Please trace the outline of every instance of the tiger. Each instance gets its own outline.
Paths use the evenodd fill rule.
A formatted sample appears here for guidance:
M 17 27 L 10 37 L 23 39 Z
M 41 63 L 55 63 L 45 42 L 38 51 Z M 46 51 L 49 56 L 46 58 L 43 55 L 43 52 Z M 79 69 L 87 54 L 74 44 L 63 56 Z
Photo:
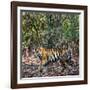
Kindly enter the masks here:
M 68 49 L 63 48 L 65 49 L 49 49 L 41 47 L 42 48 L 39 48 L 37 49 L 38 53 L 37 57 L 38 56 L 40 58 L 41 62 L 42 65 L 46 65 L 50 62 L 55 62 L 59 60 L 62 61 L 64 61 L 69 58 L 67 56 Z M 65 55 L 66 55 L 66 56 L 65 57 Z

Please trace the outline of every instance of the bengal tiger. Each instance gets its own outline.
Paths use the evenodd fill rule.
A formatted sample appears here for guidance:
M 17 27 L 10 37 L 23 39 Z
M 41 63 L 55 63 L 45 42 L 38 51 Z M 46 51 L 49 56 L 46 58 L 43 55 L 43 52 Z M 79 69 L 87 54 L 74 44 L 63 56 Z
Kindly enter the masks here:
M 71 60 L 71 54 L 70 50 L 64 48 L 63 50 L 63 48 L 59 49 L 49 49 L 40 47 L 40 48 L 37 49 L 37 53 L 39 53 L 37 55 L 41 61 L 41 64 L 45 66 L 50 62 L 55 62 L 59 60 L 64 63 L 65 63 L 66 60 Z

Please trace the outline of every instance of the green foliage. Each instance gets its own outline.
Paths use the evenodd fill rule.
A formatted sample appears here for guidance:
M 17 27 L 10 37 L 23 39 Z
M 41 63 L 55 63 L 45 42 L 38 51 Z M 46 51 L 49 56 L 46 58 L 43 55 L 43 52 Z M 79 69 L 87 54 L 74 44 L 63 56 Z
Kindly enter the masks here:
M 56 46 L 60 45 L 61 41 L 65 41 L 66 39 L 66 41 L 79 40 L 79 14 L 65 13 L 61 13 L 45 12 L 36 12 L 22 11 L 21 16 L 22 24 L 21 22 L 22 30 L 22 46 L 23 48 L 28 47 L 32 47 L 36 48 L 42 46 L 42 47 L 53 48 L 58 47 Z

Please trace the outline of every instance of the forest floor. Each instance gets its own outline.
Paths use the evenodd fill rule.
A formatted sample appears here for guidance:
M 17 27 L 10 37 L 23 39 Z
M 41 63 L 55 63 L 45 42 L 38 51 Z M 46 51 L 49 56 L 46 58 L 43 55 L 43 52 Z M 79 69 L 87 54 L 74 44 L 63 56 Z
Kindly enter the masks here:
M 76 57 L 73 57 L 73 58 L 70 63 L 66 63 L 66 61 L 63 65 L 62 62 L 59 60 L 55 62 L 50 62 L 47 66 L 43 66 L 35 64 L 29 65 L 31 64 L 25 64 L 23 61 L 21 68 L 22 68 L 21 73 L 21 78 L 25 78 L 38 77 L 45 77 L 58 76 L 62 76 L 75 75 L 79 75 L 79 60 L 78 59 L 80 58 Z

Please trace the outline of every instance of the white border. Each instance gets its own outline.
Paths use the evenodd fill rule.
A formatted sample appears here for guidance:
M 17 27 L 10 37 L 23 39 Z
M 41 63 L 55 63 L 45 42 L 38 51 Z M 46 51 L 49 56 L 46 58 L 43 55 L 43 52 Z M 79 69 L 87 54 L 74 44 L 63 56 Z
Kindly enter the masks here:
M 67 9 L 61 9 L 47 8 L 41 8 L 27 7 L 18 7 L 17 10 L 17 83 L 19 84 L 32 83 L 36 83 L 51 82 L 58 82 L 67 81 L 71 81 L 84 80 L 84 11 L 82 10 L 73 10 L 69 9 L 71 10 Z M 40 78 L 42 77 L 36 78 L 20 79 L 20 52 L 21 54 L 20 49 L 20 10 L 31 10 L 35 11 L 33 10 L 38 11 L 48 11 L 61 12 L 65 12 L 76 13 L 80 13 L 80 20 L 79 18 L 80 23 L 80 27 L 78 28 L 80 28 L 79 32 L 80 32 L 79 36 L 81 37 L 79 37 L 80 41 L 80 52 L 79 53 L 80 57 L 79 55 L 80 70 L 80 75 L 76 76 L 66 76 L 52 77 L 47 77 L 43 78 L 45 77 Z

